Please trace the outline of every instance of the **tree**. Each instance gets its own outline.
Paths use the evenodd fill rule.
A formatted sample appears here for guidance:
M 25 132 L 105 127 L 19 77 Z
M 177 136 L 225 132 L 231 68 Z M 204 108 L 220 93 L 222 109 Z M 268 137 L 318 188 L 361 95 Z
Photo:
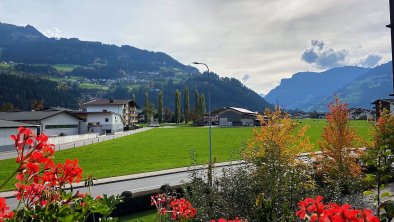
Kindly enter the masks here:
M 177 89 L 175 95 L 175 121 L 178 125 L 180 123 L 181 115 L 181 103 L 180 105 L 181 97 L 180 93 Z
M 367 174 L 367 181 L 371 182 L 371 183 L 377 192 L 374 199 L 376 206 L 377 215 L 389 217 L 389 213 L 394 216 L 393 208 L 394 202 L 386 201 L 382 203 L 382 197 L 391 195 L 390 191 L 382 193 L 382 189 L 384 185 L 390 182 L 394 176 L 392 172 L 393 172 L 394 168 L 393 166 L 394 158 L 391 158 L 394 148 L 394 115 L 385 109 L 381 113 L 373 132 L 373 144 L 367 148 L 368 155 L 366 157 L 366 165 L 374 174 Z M 385 209 L 386 213 L 380 215 L 381 209 Z M 391 214 L 388 210 L 390 204 L 392 205 L 391 210 Z M 389 218 L 385 221 L 391 221 L 391 218 Z M 375 194 L 375 192 L 369 192 Z
M 163 119 L 163 91 L 160 91 L 159 96 L 158 112 L 158 119 L 159 123 L 162 123 Z
M 148 123 L 149 121 L 149 101 L 148 94 L 149 93 L 145 92 L 145 102 L 144 111 L 144 115 L 145 123 Z
M 325 175 L 325 182 L 329 184 L 333 183 L 337 184 L 342 192 L 343 193 L 351 192 L 357 189 L 357 183 L 361 170 L 356 157 L 357 150 L 352 150 L 349 148 L 353 148 L 360 142 L 354 130 L 350 128 L 348 120 L 349 112 L 350 112 L 345 103 L 340 102 L 337 97 L 334 104 L 329 104 L 329 113 L 327 113 L 327 124 L 323 132 L 321 141 L 319 141 L 319 145 L 322 152 L 322 157 L 319 162 L 320 166 L 318 170 L 321 175 Z
M 44 109 L 44 105 L 42 100 L 39 100 L 33 99 L 31 107 L 32 110 L 37 111 Z
M 309 141 L 309 138 L 304 136 L 308 126 L 297 129 L 297 123 L 292 121 L 289 116 L 278 108 L 274 111 L 266 110 L 264 116 L 258 116 L 262 123 L 261 127 L 254 129 L 253 136 L 244 152 L 246 160 L 251 163 L 256 167 L 256 176 L 255 180 L 259 185 L 261 194 L 256 202 L 263 212 L 271 208 L 274 215 L 270 213 L 271 217 L 278 215 L 285 215 L 287 210 L 296 208 L 298 200 L 304 197 L 305 193 L 313 191 L 313 184 L 304 165 L 296 160 L 298 154 L 311 151 L 313 146 Z M 267 218 L 259 221 L 283 221 L 271 218 Z M 282 220 L 286 222 L 292 220 Z
M 194 111 L 197 115 L 201 109 L 200 106 L 201 103 L 199 93 L 197 89 L 195 90 L 194 103 Z
M 8 102 L 3 104 L 0 106 L 0 112 L 6 112 L 15 111 L 16 109 L 12 103 Z
M 203 93 L 200 98 L 200 108 L 201 108 L 200 112 L 201 114 L 205 114 L 206 112 L 206 106 L 205 97 Z
M 189 90 L 190 89 L 186 88 L 184 90 L 184 119 L 186 123 L 188 123 L 190 119 L 190 105 L 189 94 Z

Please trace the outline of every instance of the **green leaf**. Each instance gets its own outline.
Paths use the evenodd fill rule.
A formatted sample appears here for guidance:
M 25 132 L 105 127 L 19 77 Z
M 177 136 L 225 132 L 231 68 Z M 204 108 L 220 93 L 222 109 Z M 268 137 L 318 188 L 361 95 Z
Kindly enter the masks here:
M 389 192 L 385 192 L 381 194 L 381 196 L 382 198 L 387 197 L 389 197 L 393 195 Z
M 374 182 L 376 177 L 375 175 L 371 174 L 366 174 L 366 181 L 370 182 Z
M 364 197 L 365 196 L 372 195 L 374 194 L 374 192 L 370 190 L 367 190 L 363 192 Z

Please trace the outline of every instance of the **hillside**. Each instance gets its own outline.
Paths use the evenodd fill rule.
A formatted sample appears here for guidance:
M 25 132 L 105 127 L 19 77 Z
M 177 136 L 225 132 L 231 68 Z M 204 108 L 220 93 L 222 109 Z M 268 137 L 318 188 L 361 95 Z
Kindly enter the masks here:
M 305 111 L 312 111 L 316 105 L 320 104 L 327 96 L 332 94 L 341 88 L 352 82 L 359 77 L 371 69 L 356 67 L 346 66 L 348 67 L 340 67 L 331 69 L 320 73 L 314 72 L 302 72 L 294 74 L 290 79 L 282 79 L 279 86 L 270 91 L 265 98 L 270 103 L 279 105 L 286 109 L 301 109 Z
M 127 45 L 119 46 L 89 41 L 81 41 L 77 38 L 63 39 L 48 38 L 30 25 L 23 27 L 8 24 L 0 23 L 0 73 L 8 75 L 17 75 L 12 84 L 17 85 L 25 78 L 34 78 L 47 81 L 53 81 L 55 85 L 61 85 L 66 87 L 70 93 L 77 95 L 80 104 L 91 99 L 108 97 L 117 98 L 136 98 L 138 104 L 142 105 L 145 91 L 149 93 L 151 101 L 157 105 L 157 95 L 159 91 L 164 91 L 165 106 L 173 110 L 175 90 L 182 90 L 187 86 L 191 91 L 191 104 L 195 89 L 204 94 L 207 99 L 208 87 L 211 92 L 211 105 L 212 109 L 224 106 L 237 106 L 260 111 L 272 106 L 256 93 L 243 85 L 240 81 L 232 78 L 222 78 L 212 73 L 209 79 L 199 73 L 196 68 L 182 64 L 165 53 L 143 50 Z M 20 98 L 24 101 L 18 101 L 6 91 L 2 91 L 6 94 L 0 97 L 0 105 L 7 102 L 17 104 L 20 109 L 30 109 L 29 105 L 33 99 L 39 99 L 45 101 L 51 101 L 46 94 L 34 94 L 28 97 Z M 76 107 L 74 96 L 72 100 L 63 101 L 61 105 L 68 107 Z M 27 90 L 20 87 L 21 91 Z
M 336 91 L 335 94 L 338 98 L 342 99 L 349 104 L 349 107 L 365 108 L 370 109 L 374 106 L 370 104 L 377 99 L 382 98 L 388 98 L 388 96 L 392 91 L 392 62 L 384 64 L 374 68 L 360 76 L 350 83 Z M 325 110 L 327 107 L 327 103 L 321 103 L 312 109 L 317 110 Z M 322 101 L 330 101 L 330 98 L 334 98 L 334 94 L 332 94 Z

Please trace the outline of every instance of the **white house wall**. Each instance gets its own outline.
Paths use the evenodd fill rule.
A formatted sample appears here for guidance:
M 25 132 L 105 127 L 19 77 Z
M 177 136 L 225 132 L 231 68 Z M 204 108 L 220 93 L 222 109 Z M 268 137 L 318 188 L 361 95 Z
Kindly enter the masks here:
M 108 112 L 119 113 L 117 114 L 123 115 L 123 105 L 96 105 L 94 106 L 87 106 L 87 112 L 103 112 L 103 110 L 106 110 Z
M 10 139 L 10 136 L 18 133 L 18 128 L 16 127 L 14 128 L 0 128 L 0 146 L 6 146 L 13 145 L 14 143 L 14 141 Z M 37 129 L 33 127 L 33 128 L 26 127 L 33 131 L 33 133 L 37 134 Z
M 120 115 L 118 115 L 111 113 L 88 113 L 87 116 L 87 122 L 89 123 L 93 123 L 97 124 L 97 123 L 102 127 L 91 128 L 94 132 L 98 132 L 98 130 L 110 130 L 112 134 L 113 133 L 116 132 L 123 131 L 124 126 Z M 108 122 L 104 122 L 106 118 L 108 118 Z
M 46 135 L 51 136 L 66 135 L 64 136 L 73 135 L 77 135 L 79 132 L 79 119 L 68 114 L 64 113 L 59 113 L 59 114 L 52 116 L 42 120 L 41 123 L 41 129 Z M 69 127 L 59 128 L 48 128 L 48 124 L 50 126 L 56 125 L 57 126 L 67 126 Z M 74 126 L 72 127 L 70 129 L 70 126 Z

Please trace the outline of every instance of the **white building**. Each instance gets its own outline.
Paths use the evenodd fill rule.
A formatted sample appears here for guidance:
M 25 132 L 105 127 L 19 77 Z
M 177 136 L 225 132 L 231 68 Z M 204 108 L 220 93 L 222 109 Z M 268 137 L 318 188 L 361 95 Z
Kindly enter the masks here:
M 4 120 L 20 122 L 39 126 L 38 134 L 44 133 L 49 136 L 58 136 L 75 135 L 79 134 L 80 119 L 66 111 L 24 111 L 20 112 L 0 112 L 0 120 Z
M 33 132 L 33 133 L 37 134 L 37 129 L 40 127 L 37 125 L 35 125 L 17 122 L 14 121 L 0 120 L 0 147 L 8 146 L 12 146 L 14 143 L 14 142 L 10 137 L 11 135 L 15 135 L 18 133 L 18 129 L 19 127 L 23 127 L 31 129 Z
M 87 120 L 88 124 L 89 132 L 96 132 L 100 134 L 112 134 L 118 132 L 123 131 L 124 127 L 123 117 L 119 114 L 114 112 L 110 112 L 106 111 L 108 112 L 87 112 Z
M 93 112 L 110 112 L 118 114 L 122 116 L 124 125 L 129 126 L 133 125 L 138 122 L 137 121 L 137 107 L 136 103 L 132 100 L 127 100 L 107 99 L 98 99 L 100 100 L 95 100 L 88 102 L 84 104 L 86 106 L 86 110 L 88 113 Z

